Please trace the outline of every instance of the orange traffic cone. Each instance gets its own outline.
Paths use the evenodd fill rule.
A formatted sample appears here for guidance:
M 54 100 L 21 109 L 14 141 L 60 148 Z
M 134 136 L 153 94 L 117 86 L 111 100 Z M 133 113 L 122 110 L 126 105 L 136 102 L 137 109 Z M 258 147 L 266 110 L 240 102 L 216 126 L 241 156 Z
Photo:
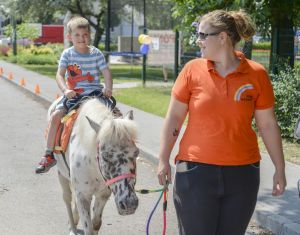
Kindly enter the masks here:
M 10 80 L 13 80 L 13 75 L 11 71 L 8 76 L 9 81 Z
M 0 67 L 0 76 L 4 75 L 3 74 L 3 69 L 4 68 Z
M 24 87 L 26 84 L 26 82 L 24 78 L 23 77 L 20 81 L 20 86 Z
M 56 98 L 54 99 L 58 99 L 60 96 L 57 92 L 56 94 Z
M 34 90 L 35 94 L 40 94 L 40 86 L 38 84 L 36 85 Z

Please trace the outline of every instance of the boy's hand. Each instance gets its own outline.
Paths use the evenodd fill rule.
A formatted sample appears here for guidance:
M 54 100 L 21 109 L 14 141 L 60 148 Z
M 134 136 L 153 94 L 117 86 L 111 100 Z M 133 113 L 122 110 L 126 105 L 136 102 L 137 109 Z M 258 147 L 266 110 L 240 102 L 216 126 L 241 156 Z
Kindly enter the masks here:
M 73 98 L 78 94 L 73 90 L 66 89 L 65 91 L 64 89 L 64 95 L 69 99 Z
M 104 96 L 105 96 L 110 98 L 112 95 L 112 90 L 111 90 L 107 88 L 103 88 L 103 91 L 102 89 Z

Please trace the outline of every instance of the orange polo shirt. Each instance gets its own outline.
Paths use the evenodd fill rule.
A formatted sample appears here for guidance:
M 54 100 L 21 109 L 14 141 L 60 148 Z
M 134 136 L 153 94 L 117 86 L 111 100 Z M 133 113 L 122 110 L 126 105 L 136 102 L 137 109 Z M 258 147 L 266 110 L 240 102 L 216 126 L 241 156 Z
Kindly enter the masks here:
M 255 109 L 267 109 L 274 106 L 274 96 L 272 87 L 267 73 L 263 66 L 253 61 L 246 59 L 242 53 L 235 52 L 240 59 L 240 65 L 235 71 L 227 75 L 226 78 L 222 77 L 215 71 L 213 62 L 205 59 L 196 59 L 191 61 L 186 64 L 177 79 L 172 90 L 172 96 L 181 102 L 188 104 L 189 114 L 188 124 L 180 144 L 179 152 L 175 160 L 184 160 L 219 165 L 241 165 L 254 163 L 260 160 L 260 155 L 258 146 L 256 133 L 252 129 L 252 121 Z

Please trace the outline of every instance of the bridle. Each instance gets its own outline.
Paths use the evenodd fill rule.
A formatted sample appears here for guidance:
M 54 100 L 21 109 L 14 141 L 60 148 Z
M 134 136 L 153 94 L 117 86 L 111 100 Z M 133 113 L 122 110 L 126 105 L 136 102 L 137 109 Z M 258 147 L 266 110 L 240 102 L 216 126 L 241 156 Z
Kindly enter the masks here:
M 109 186 L 114 183 L 126 178 L 135 178 L 136 176 L 136 174 L 130 173 L 124 173 L 109 180 L 105 180 L 105 179 L 104 177 L 105 183 L 108 187 Z
M 97 158 L 98 166 L 100 173 L 102 177 L 105 182 L 106 185 L 109 186 L 117 182 L 126 178 L 136 178 L 136 174 L 134 173 L 125 173 L 117 176 L 110 179 L 106 179 L 103 174 L 101 170 L 100 164 L 99 149 L 99 145 L 97 145 Z

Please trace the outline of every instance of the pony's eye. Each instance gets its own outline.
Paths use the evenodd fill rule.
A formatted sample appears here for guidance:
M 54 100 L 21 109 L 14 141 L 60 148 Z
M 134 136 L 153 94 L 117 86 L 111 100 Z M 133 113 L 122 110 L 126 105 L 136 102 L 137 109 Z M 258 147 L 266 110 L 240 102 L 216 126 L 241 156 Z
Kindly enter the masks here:
M 101 155 L 103 158 L 103 159 L 107 159 L 109 154 L 107 153 L 109 152 L 102 152 Z
M 134 157 L 137 158 L 139 154 L 139 149 L 137 149 L 134 153 Z

